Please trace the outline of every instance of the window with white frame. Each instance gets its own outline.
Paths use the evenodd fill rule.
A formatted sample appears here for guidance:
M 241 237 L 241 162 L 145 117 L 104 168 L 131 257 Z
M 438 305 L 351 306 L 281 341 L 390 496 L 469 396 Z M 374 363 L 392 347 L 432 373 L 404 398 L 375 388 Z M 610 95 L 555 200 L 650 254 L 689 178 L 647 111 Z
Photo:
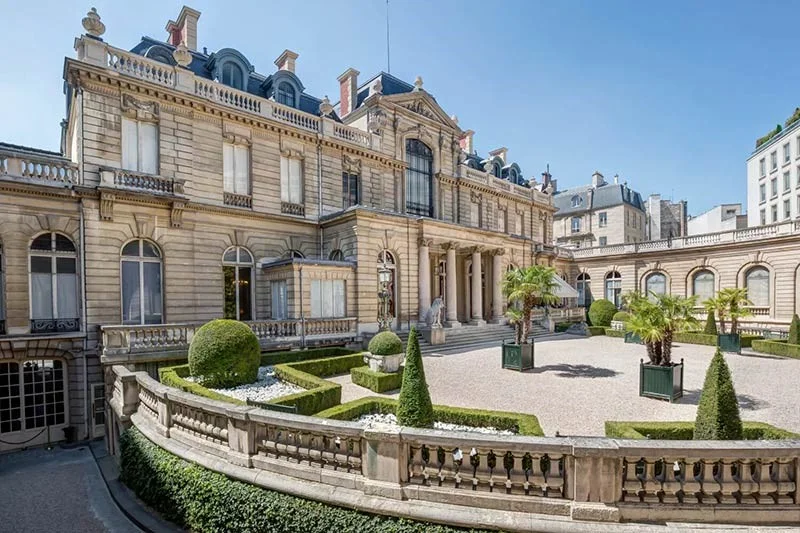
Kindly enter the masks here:
M 753 306 L 758 307 L 770 307 L 770 276 L 767 269 L 758 265 L 748 270 L 745 279 L 745 284 L 747 291 L 747 298 L 751 301 Z
M 759 185 L 759 194 L 760 202 L 765 202 L 766 200 L 766 185 L 767 184 L 763 183 Z
M 598 226 L 601 227 L 606 227 L 607 225 L 607 212 L 600 212 L 598 215 Z
M 790 162 L 791 158 L 791 154 L 790 143 L 787 142 L 783 147 L 783 159 L 784 163 L 786 163 Z
M 589 307 L 593 300 L 591 292 L 591 279 L 589 274 L 585 273 L 580 273 L 577 278 L 577 288 L 578 296 L 577 305 L 583 307 Z
M 57 359 L 41 359 L 35 360 L 0 362 L 0 435 L 68 424 L 66 390 L 67 370 L 65 361 Z
M 233 61 L 226 61 L 222 66 L 222 83 L 237 89 L 242 90 L 244 89 L 244 78 L 242 70 L 238 64 Z
M 287 285 L 286 280 L 275 280 L 270 282 L 271 300 L 271 318 L 277 320 L 282 320 L 288 318 Z
M 318 318 L 345 317 L 345 280 L 312 280 L 311 285 L 311 318 Z
M 599 246 L 606 246 L 607 244 L 607 237 L 603 236 L 601 237 L 599 237 Z
M 247 144 L 241 143 L 223 142 L 223 173 L 224 191 L 230 193 L 249 196 L 251 194 L 250 181 L 250 149 Z
M 760 212 L 760 224 L 765 226 L 766 222 L 766 213 L 765 209 L 761 209 Z M 798 198 L 798 207 L 800 210 L 800 195 Z
M 771 208 L 771 222 L 773 223 L 777 222 L 778 218 L 778 209 L 777 205 L 772 205 Z
M 102 437 L 105 431 L 105 387 L 103 383 L 95 383 L 91 385 L 92 417 L 92 437 Z
M 253 293 L 254 287 L 253 278 L 254 264 L 252 254 L 244 247 L 237 246 L 227 249 L 223 256 L 224 303 L 224 318 L 244 321 L 253 319 Z
M 776 197 L 778 194 L 778 182 L 777 178 L 772 178 L 770 181 L 770 189 L 771 197 Z
M 759 171 L 761 177 L 766 176 L 766 162 L 765 158 L 761 158 L 759 162 Z
M 796 186 L 799 187 L 800 187 L 800 166 L 796 167 Z
M 150 174 L 158 174 L 158 125 L 154 122 L 135 120 L 122 116 L 122 168 L 126 170 L 135 171 Z
M 571 220 L 571 229 L 572 233 L 576 233 L 580 232 L 581 228 L 581 218 L 579 217 L 572 217 Z
M 791 188 L 791 183 L 790 172 L 788 171 L 783 173 L 783 190 L 784 192 L 788 192 Z
M 79 299 L 77 269 L 77 254 L 75 246 L 69 237 L 54 232 L 40 235 L 30 245 L 30 263 L 31 333 L 52 333 L 78 331 L 80 325 L 78 303 Z
M 791 200 L 787 199 L 783 201 L 783 218 L 788 220 L 791 216 L 790 201 Z
M 121 254 L 122 324 L 134 325 L 145 324 L 161 324 L 163 319 L 162 308 L 162 258 L 160 250 L 154 243 L 141 239 L 136 239 L 126 244 L 123 248 Z
M 616 271 L 611 271 L 605 275 L 605 287 L 606 299 L 610 301 L 618 308 L 620 308 L 622 304 L 622 277 L 620 273 Z
M 770 166 L 771 170 L 776 170 L 778 166 L 778 162 L 777 151 L 775 151 L 770 154 L 770 161 L 771 165 Z
M 576 195 L 571 198 L 571 206 L 574 207 L 578 207 L 581 205 L 582 201 L 581 197 L 578 195 Z
M 645 290 L 648 297 L 653 298 L 655 297 L 652 295 L 663 295 L 667 293 L 666 286 L 667 282 L 666 277 L 663 273 L 656 272 L 648 275 L 645 281 Z
M 300 158 L 281 156 L 281 202 L 298 205 L 303 204 L 303 182 L 302 161 Z
M 692 279 L 693 287 L 693 295 L 698 296 L 698 302 L 702 303 L 714 297 L 715 291 L 715 277 L 714 273 L 708 270 L 700 270 L 694 274 Z

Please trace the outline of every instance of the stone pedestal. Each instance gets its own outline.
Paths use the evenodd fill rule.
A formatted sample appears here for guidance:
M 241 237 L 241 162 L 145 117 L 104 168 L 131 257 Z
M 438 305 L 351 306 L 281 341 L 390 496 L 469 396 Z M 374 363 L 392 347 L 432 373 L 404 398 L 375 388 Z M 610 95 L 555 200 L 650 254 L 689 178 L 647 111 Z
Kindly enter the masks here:
M 428 343 L 432 345 L 438 345 L 445 344 L 446 340 L 446 337 L 444 328 L 440 326 L 436 327 L 432 327 L 428 329 L 422 331 L 423 336 Z
M 364 356 L 364 362 L 368 364 L 370 370 L 377 372 L 390 373 L 398 372 L 404 359 L 404 353 L 402 353 L 391 355 L 375 355 L 367 352 Z

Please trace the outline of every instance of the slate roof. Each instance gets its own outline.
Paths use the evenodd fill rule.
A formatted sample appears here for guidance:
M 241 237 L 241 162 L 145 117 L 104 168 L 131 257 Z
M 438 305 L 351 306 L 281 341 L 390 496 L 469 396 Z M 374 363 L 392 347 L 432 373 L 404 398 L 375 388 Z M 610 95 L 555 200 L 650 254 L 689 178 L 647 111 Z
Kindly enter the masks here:
M 357 90 L 357 96 L 356 107 L 359 107 L 369 95 L 370 89 L 378 78 L 381 78 L 382 90 L 382 94 L 386 95 L 390 95 L 406 93 L 413 91 L 414 85 L 408 83 L 388 73 L 382 71 L 377 74 L 359 86 Z
M 557 192 L 553 197 L 554 205 L 558 210 L 555 216 L 559 217 L 579 213 L 626 204 L 645 212 L 644 204 L 640 194 L 623 184 L 606 184 L 595 188 L 590 185 L 573 188 Z M 578 195 L 582 200 L 578 207 L 572 207 L 572 199 Z
M 57 158 L 66 159 L 62 153 L 53 151 L 46 150 L 20 145 L 11 144 L 11 143 L 0 142 L 0 150 L 6 150 L 24 153 L 37 156 L 43 156 L 49 158 Z

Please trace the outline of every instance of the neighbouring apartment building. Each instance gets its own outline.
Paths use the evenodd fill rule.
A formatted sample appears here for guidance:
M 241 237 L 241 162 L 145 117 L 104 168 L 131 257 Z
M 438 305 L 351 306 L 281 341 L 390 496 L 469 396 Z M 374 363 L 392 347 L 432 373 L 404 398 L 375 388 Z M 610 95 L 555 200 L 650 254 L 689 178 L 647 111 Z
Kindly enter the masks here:
M 577 248 L 639 242 L 644 241 L 646 232 L 646 218 L 645 207 L 640 194 L 628 187 L 627 182 L 621 184 L 615 175 L 613 184 L 606 182 L 602 173 L 594 172 L 590 185 L 572 188 L 556 192 L 553 198 L 554 204 L 557 210 L 554 216 L 553 235 L 555 244 Z
M 683 200 L 677 202 L 673 202 L 669 200 L 662 200 L 660 195 L 654 194 L 649 196 L 645 204 L 647 219 L 645 230 L 645 240 L 656 240 L 667 239 L 687 235 L 687 202 Z
M 800 217 L 800 108 L 797 108 L 791 117 L 786 120 L 783 126 L 779 125 L 773 130 L 756 141 L 756 147 L 747 160 L 747 220 L 750 227 L 771 224 Z
M 697 235 L 742 229 L 747 227 L 747 216 L 742 213 L 742 204 L 721 204 L 699 215 L 690 217 L 688 221 L 688 235 Z

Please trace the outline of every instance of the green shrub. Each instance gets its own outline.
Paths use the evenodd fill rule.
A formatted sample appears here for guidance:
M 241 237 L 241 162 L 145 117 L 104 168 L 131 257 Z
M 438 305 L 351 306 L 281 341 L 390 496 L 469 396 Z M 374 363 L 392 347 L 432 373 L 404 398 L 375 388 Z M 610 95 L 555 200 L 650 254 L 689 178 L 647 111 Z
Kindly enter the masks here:
M 120 478 L 138 497 L 168 520 L 196 533 L 239 531 L 254 533 L 327 533 L 331 531 L 369 533 L 455 533 L 462 530 L 444 526 L 379 515 L 373 515 L 316 502 L 261 488 L 251 484 L 238 481 L 179 458 L 154 444 L 134 427 L 123 433 L 120 439 L 121 461 Z
M 368 347 L 368 351 L 375 355 L 395 355 L 403 352 L 403 345 L 401 340 L 393 331 L 382 331 L 374 336 L 370 341 Z
M 708 368 L 698 405 L 693 438 L 697 440 L 734 440 L 742 438 L 742 422 L 740 418 L 738 402 L 729 369 L 722 353 L 718 348 Z
M 284 351 L 263 353 L 261 357 L 261 366 L 273 366 L 279 364 L 331 357 L 349 355 L 358 352 L 339 346 L 326 347 L 303 350 Z
M 563 322 L 555 324 L 555 332 L 566 332 L 572 324 L 566 322 Z
M 605 335 L 605 329 L 604 327 L 596 326 L 588 326 L 588 330 L 591 336 Z
M 433 406 L 433 419 L 438 422 L 465 425 L 475 427 L 492 427 L 502 430 L 515 431 L 521 435 L 540 436 L 544 435 L 536 416 L 527 414 L 462 408 L 447 406 Z M 357 420 L 361 415 L 374 414 L 395 414 L 397 409 L 398 401 L 393 399 L 381 397 L 367 397 L 346 403 L 316 414 L 317 417 L 348 421 Z
M 613 315 L 612 320 L 613 321 L 619 321 L 624 323 L 628 321 L 630 318 L 630 314 L 624 311 L 618 311 Z
M 203 386 L 214 388 L 224 388 L 256 382 L 260 360 L 260 345 L 258 339 L 249 326 L 241 322 L 233 320 L 218 319 L 206 323 L 196 331 L 189 347 L 188 360 L 191 375 L 196 377 Z
M 605 327 L 607 328 L 603 328 L 606 336 L 617 338 L 624 338 L 626 332 L 623 330 L 615 330 L 609 327 Z
M 162 384 L 173 387 L 186 392 L 214 400 L 223 401 L 244 406 L 245 402 L 232 397 L 215 392 L 197 383 L 184 379 L 190 375 L 189 364 L 182 365 L 169 367 L 163 367 L 159 369 L 159 380 Z
M 715 319 L 714 310 L 708 310 L 707 317 L 703 333 L 707 335 L 712 335 L 716 336 L 718 333 L 717 325 Z
M 704 333 L 696 332 L 683 331 L 674 333 L 673 341 L 678 343 L 695 344 L 711 346 L 717 346 L 717 335 L 709 335 Z
M 380 393 L 393 390 L 400 388 L 402 381 L 402 374 L 403 366 L 400 371 L 395 373 L 388 373 L 372 371 L 368 366 L 362 366 L 360 367 L 355 367 L 350 370 L 351 379 L 354 384 L 361 386 Z
M 795 345 L 800 345 L 800 317 L 796 314 L 794 314 L 791 323 L 788 336 L 787 343 Z
M 743 348 L 752 348 L 752 342 L 754 341 L 763 339 L 763 336 L 757 335 L 740 335 L 740 346 Z
M 757 352 L 795 358 L 800 358 L 800 345 L 789 344 L 785 341 L 777 340 L 754 340 L 752 343 L 752 348 Z
M 592 303 L 589 310 L 589 316 L 593 326 L 601 326 L 608 327 L 617 311 L 617 309 L 611 301 L 604 299 L 600 299 L 593 302 Z
M 412 427 L 433 427 L 433 410 L 430 395 L 426 381 L 421 353 L 416 329 L 412 327 L 408 339 L 407 350 L 397 413 L 397 418 L 400 425 Z
M 605 435 L 610 438 L 641 439 L 649 438 L 657 440 L 692 440 L 694 431 L 694 423 L 687 421 L 672 421 L 668 422 L 654 421 L 605 421 Z M 748 440 L 754 440 L 797 439 L 799 435 L 762 422 L 743 422 L 743 439 Z

